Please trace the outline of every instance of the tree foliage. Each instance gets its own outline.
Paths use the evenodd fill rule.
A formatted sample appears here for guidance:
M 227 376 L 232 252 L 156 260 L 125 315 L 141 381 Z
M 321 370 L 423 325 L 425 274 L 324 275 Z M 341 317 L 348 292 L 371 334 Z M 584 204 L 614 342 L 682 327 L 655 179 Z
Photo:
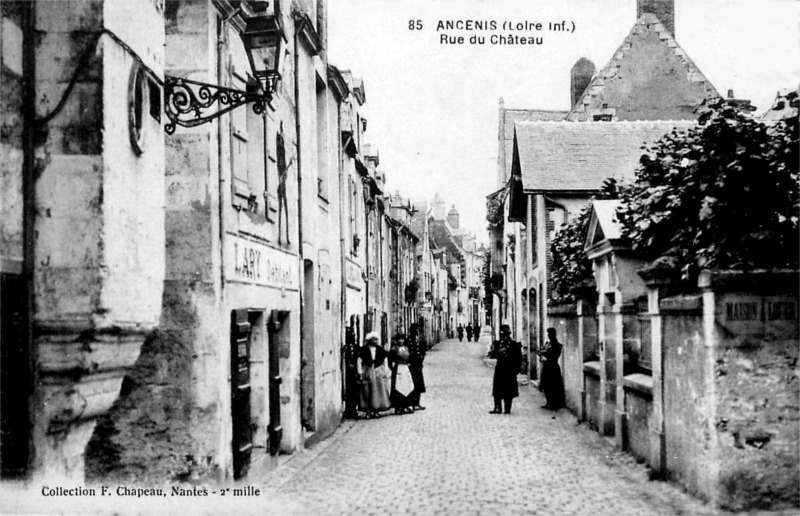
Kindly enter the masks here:
M 550 279 L 551 285 L 551 299 L 555 302 L 572 302 L 576 300 L 581 290 L 594 285 L 591 262 L 584 251 L 584 242 L 591 214 L 591 204 L 587 204 L 576 217 L 570 220 L 556 235 L 551 245 L 552 263 Z
M 592 265 L 584 250 L 585 240 L 591 216 L 591 203 L 589 203 L 557 233 L 551 244 L 552 262 L 550 281 L 551 285 L 551 299 L 556 302 L 574 302 L 587 288 L 595 285 L 592 269 Z M 620 185 L 614 178 L 605 179 L 599 199 L 614 199 L 619 197 L 620 191 L 624 186 Z
M 675 130 L 650 147 L 642 158 L 633 183 L 620 191 L 622 203 L 617 215 L 633 248 L 646 259 L 666 258 L 681 268 L 683 280 L 694 282 L 700 269 L 717 268 L 753 269 L 755 268 L 798 267 L 798 218 L 800 211 L 798 192 L 798 121 L 796 117 L 769 126 L 721 100 L 700 114 L 700 126 L 684 131 Z

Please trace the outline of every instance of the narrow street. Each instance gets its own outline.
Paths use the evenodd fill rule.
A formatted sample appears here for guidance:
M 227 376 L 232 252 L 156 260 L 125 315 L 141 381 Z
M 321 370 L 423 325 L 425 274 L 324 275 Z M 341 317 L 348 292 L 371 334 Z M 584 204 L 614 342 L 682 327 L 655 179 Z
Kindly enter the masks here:
M 408 415 L 386 415 L 380 419 L 346 422 L 330 439 L 298 454 L 267 477 L 264 499 L 269 514 L 590 514 L 596 515 L 717 514 L 667 482 L 648 482 L 646 470 L 624 455 L 614 452 L 610 444 L 583 425 L 576 425 L 575 417 L 564 409 L 555 415 L 540 408 L 544 397 L 531 386 L 523 386 L 510 416 L 489 414 L 492 369 L 482 361 L 489 338 L 485 335 L 479 344 L 447 340 L 430 350 L 424 367 L 428 392 L 422 398 L 427 410 Z

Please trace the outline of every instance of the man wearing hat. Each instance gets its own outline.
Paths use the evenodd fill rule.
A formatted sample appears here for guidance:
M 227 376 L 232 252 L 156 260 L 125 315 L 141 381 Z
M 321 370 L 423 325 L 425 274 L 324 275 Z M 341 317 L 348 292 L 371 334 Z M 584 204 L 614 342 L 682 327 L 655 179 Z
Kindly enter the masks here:
M 495 414 L 510 414 L 513 399 L 519 395 L 517 380 L 517 374 L 521 366 L 521 344 L 511 339 L 510 325 L 503 324 L 500 329 L 500 339 L 493 342 L 492 346 L 488 354 L 489 358 L 497 359 L 494 371 L 492 395 L 494 399 L 494 409 L 489 412 Z

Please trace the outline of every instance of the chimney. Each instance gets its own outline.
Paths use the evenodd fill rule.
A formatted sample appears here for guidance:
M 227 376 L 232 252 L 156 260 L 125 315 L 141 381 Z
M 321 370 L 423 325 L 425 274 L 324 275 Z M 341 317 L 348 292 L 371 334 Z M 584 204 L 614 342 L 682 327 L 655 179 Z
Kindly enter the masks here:
M 637 0 L 637 21 L 644 13 L 653 13 L 671 34 L 675 38 L 674 13 L 674 0 Z
M 727 98 L 725 101 L 728 105 L 733 106 L 745 111 L 755 111 L 756 107 L 752 106 L 750 100 L 746 99 L 737 99 L 734 94 L 734 89 L 728 89 L 727 94 Z
M 591 80 L 596 71 L 595 66 L 591 61 L 586 58 L 580 58 L 571 69 L 570 83 L 571 107 L 575 106 Z

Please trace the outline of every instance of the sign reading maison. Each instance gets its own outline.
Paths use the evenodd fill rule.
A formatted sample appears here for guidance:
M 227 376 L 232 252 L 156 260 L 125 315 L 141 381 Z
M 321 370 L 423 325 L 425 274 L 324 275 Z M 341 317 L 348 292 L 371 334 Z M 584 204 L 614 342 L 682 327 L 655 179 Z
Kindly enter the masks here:
M 225 247 L 225 266 L 226 278 L 269 287 L 291 289 L 298 289 L 298 280 L 297 257 L 287 254 L 264 245 L 231 235 L 227 235 Z
M 730 321 L 768 321 L 785 320 L 790 321 L 796 318 L 795 302 L 789 301 L 763 301 L 738 301 L 725 303 L 725 320 Z

